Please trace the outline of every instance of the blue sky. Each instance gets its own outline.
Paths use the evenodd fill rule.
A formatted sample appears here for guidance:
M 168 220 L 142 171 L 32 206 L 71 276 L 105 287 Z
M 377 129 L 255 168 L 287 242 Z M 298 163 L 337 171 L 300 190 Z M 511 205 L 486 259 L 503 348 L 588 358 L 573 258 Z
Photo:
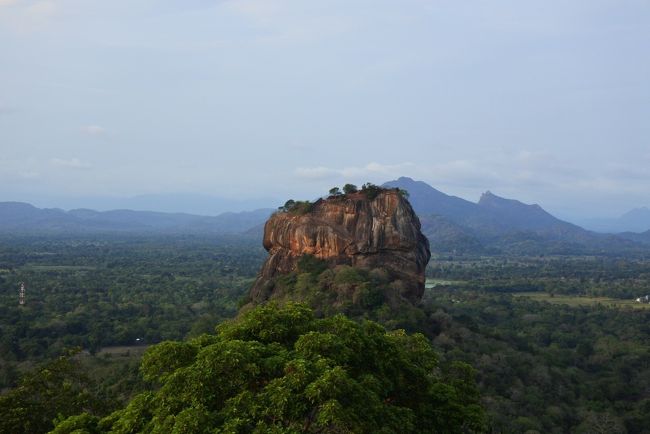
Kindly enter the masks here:
M 0 0 L 0 200 L 26 200 L 187 192 L 239 198 L 311 198 L 338 184 L 385 181 L 403 175 L 423 180 L 446 192 L 475 201 L 484 190 L 538 204 L 562 216 L 613 215 L 650 202 L 650 2 L 618 0 L 527 1 L 323 0 L 182 0 Z

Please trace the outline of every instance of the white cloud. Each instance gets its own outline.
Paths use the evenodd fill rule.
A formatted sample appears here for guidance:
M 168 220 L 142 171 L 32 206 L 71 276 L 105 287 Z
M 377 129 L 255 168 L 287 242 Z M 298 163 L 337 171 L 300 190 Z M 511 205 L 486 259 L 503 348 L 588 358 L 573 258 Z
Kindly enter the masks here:
M 21 172 L 19 173 L 19 177 L 26 180 L 34 179 L 38 179 L 41 176 L 39 172 L 33 171 L 24 171 L 26 172 Z
M 231 0 L 225 3 L 225 9 L 236 19 L 242 20 L 249 26 L 256 30 L 250 42 L 267 48 L 271 47 L 308 46 L 322 40 L 358 31 L 358 22 L 344 12 L 338 11 L 326 2 L 303 2 L 292 0 Z
M 318 180 L 331 178 L 336 177 L 340 175 L 337 170 L 324 167 L 320 166 L 318 167 L 313 167 L 309 168 L 301 167 L 297 168 L 295 171 L 296 176 L 303 179 L 312 180 Z
M 277 2 L 269 0 L 238 0 L 226 3 L 229 8 L 237 13 L 255 20 L 259 22 L 268 23 L 278 14 L 280 4 Z
M 394 165 L 386 165 L 374 162 L 371 162 L 364 166 L 360 167 L 351 166 L 339 169 L 320 166 L 316 167 L 299 167 L 294 172 L 297 177 L 307 180 L 320 180 L 340 178 L 347 179 L 359 179 L 376 175 L 393 176 L 398 176 L 414 166 L 413 163 L 402 163 Z
M 557 160 L 553 155 L 546 151 L 538 151 L 522 150 L 515 155 L 514 160 L 522 164 L 533 165 L 546 165 L 553 162 Z
M 322 181 L 383 182 L 401 176 L 407 176 L 424 181 L 447 193 L 475 199 L 482 192 L 489 190 L 502 195 L 532 202 L 546 201 L 556 203 L 559 191 L 571 191 L 576 195 L 605 194 L 610 195 L 616 192 L 630 194 L 639 194 L 650 189 L 650 173 L 635 165 L 610 163 L 598 169 L 586 170 L 576 165 L 574 161 L 562 159 L 549 152 L 520 151 L 512 153 L 498 152 L 488 157 L 451 160 L 432 164 L 408 163 L 389 165 L 370 163 L 364 166 L 336 168 L 322 166 L 297 168 L 293 173 L 296 177 L 306 181 Z
M 103 135 L 107 133 L 106 129 L 100 126 L 96 125 L 89 125 L 81 127 L 81 131 L 89 135 L 96 136 Z
M 52 158 L 50 161 L 51 165 L 61 168 L 76 169 L 88 169 L 92 167 L 89 163 L 84 162 L 77 158 L 66 159 L 56 158 Z
M 61 9 L 56 0 L 39 0 L 35 1 L 15 0 L 0 0 L 0 19 L 2 19 L 0 25 L 6 25 L 7 29 L 11 29 L 15 33 L 19 35 L 24 35 L 29 34 L 47 29 L 53 19 L 60 15 Z
M 0 184 L 5 184 L 13 182 L 17 180 L 24 182 L 41 178 L 41 168 L 37 159 L 31 158 L 21 160 L 11 159 L 0 159 Z
M 55 2 L 51 0 L 42 0 L 34 3 L 29 6 L 25 10 L 27 14 L 31 16 L 36 17 L 46 18 L 50 16 L 55 12 L 57 8 Z

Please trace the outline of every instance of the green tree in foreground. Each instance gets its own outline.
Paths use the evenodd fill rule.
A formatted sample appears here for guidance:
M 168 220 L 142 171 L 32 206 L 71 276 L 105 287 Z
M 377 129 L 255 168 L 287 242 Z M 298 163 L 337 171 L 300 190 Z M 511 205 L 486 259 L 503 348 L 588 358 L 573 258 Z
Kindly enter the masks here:
M 484 413 L 480 406 L 471 368 L 463 364 L 455 364 L 443 372 L 438 369 L 436 355 L 422 334 L 408 335 L 402 331 L 389 332 L 374 322 L 357 323 L 341 315 L 317 320 L 310 309 L 303 305 L 290 303 L 283 307 L 268 305 L 251 310 L 237 320 L 218 326 L 216 335 L 204 335 L 186 342 L 164 342 L 149 349 L 143 358 L 141 369 L 145 379 L 157 384 L 156 389 L 138 395 L 124 408 L 103 419 L 84 414 L 60 422 L 53 432 L 59 434 L 76 432 L 101 433 L 105 432 L 120 433 L 152 432 L 161 433 L 417 433 L 437 432 L 452 433 L 481 432 L 484 427 Z
M 86 411 L 89 419 L 93 418 L 92 414 L 98 414 L 107 403 L 97 399 L 91 391 L 93 385 L 90 379 L 86 376 L 74 355 L 74 351 L 50 362 L 40 368 L 24 376 L 17 387 L 0 396 L 0 433 L 29 434 L 48 432 L 53 426 L 53 420 L 58 417 L 65 417 Z

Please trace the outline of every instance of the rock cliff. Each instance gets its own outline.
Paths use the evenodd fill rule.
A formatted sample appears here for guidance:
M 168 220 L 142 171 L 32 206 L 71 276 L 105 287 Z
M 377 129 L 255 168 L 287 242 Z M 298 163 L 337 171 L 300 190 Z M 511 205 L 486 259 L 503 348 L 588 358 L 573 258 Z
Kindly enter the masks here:
M 399 288 L 400 295 L 413 301 L 419 300 L 423 294 L 425 279 L 424 271 L 430 257 L 429 242 L 420 230 L 420 223 L 410 204 L 397 189 L 381 189 L 377 194 L 369 195 L 364 191 L 319 200 L 300 212 L 287 211 L 274 214 L 265 224 L 263 244 L 270 255 L 264 264 L 257 280 L 251 290 L 250 297 L 253 302 L 261 302 L 273 297 L 273 278 L 294 271 L 300 258 L 307 254 L 325 261 L 331 266 L 344 265 L 368 269 L 384 269 L 394 281 L 401 281 L 394 287 Z

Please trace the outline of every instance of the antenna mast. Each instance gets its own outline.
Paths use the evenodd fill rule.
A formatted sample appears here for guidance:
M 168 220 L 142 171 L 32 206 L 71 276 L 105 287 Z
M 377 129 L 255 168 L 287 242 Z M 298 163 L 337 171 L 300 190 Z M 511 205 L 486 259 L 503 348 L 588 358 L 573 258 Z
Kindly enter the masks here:
M 20 286 L 19 295 L 19 305 L 24 305 L 25 303 L 25 286 L 24 282 L 21 282 Z

